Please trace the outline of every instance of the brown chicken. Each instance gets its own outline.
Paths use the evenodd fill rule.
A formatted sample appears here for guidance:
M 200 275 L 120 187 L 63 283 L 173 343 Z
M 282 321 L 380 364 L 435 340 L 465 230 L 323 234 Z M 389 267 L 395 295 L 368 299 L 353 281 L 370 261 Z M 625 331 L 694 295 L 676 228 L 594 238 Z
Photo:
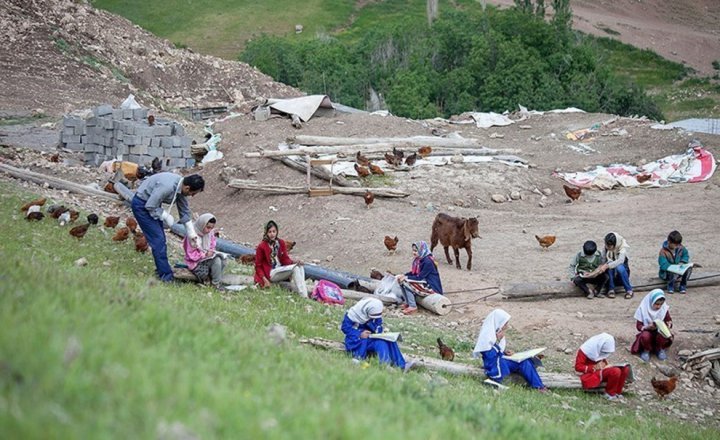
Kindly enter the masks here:
M 64 213 L 69 211 L 69 209 L 64 206 L 60 206 L 55 208 L 55 209 L 51 211 L 51 217 L 55 219 L 57 219 Z
M 437 341 L 441 358 L 446 361 L 453 361 L 454 359 L 454 351 L 448 346 L 443 343 L 439 337 Z
M 370 173 L 366 167 L 360 166 L 357 163 L 353 165 L 355 169 L 358 174 L 359 177 L 363 178 L 367 177 L 371 174 Z
M 138 224 L 136 220 L 132 217 L 128 217 L 125 222 L 125 224 L 130 230 L 133 234 L 135 234 Z
M 369 165 L 370 171 L 372 174 L 379 175 L 383 175 L 385 174 L 383 170 L 378 166 L 374 164 L 370 163 Z
M 563 185 L 564 190 L 567 196 L 573 201 L 578 200 L 582 193 L 582 189 L 581 188 L 577 188 L 571 187 L 567 185 Z
M 69 230 L 69 234 L 78 239 L 82 239 L 86 234 L 90 225 L 89 222 L 88 224 L 84 224 L 82 225 L 76 226 Z
M 555 243 L 556 239 L 556 236 L 552 235 L 545 236 L 541 237 L 537 235 L 535 235 L 535 237 L 538 242 L 543 249 L 547 249 L 548 248 Z
M 47 199 L 45 198 L 41 198 L 32 201 L 25 204 L 20 208 L 21 212 L 25 212 L 32 206 L 42 206 L 46 203 Z
M 389 236 L 385 236 L 384 240 L 384 244 L 385 246 L 388 250 L 389 251 L 394 253 L 396 250 L 398 242 L 399 241 L 397 235 L 393 238 Z
M 70 218 L 70 222 L 75 222 L 79 217 L 80 212 L 71 209 L 69 210 Z
M 675 390 L 677 384 L 678 376 L 674 376 L 666 380 L 656 380 L 654 376 L 651 380 L 651 383 L 655 391 L 661 399 L 663 399 Z
M 374 194 L 368 190 L 366 190 L 366 192 L 363 197 L 364 197 L 364 200 L 367 207 L 369 209 L 371 204 L 374 202 Z
M 356 155 L 356 162 L 358 165 L 367 167 L 369 164 L 369 159 L 366 157 L 362 155 L 360 151 L 358 151 Z
M 384 159 L 388 165 L 392 166 L 396 166 L 399 165 L 398 159 L 393 155 L 389 153 L 384 153 Z
M 244 255 L 241 255 L 237 260 L 240 264 L 249 265 L 253 265 L 255 262 L 255 254 L 248 254 Z
M 295 247 L 296 243 L 295 241 L 285 240 L 283 238 L 283 242 L 284 242 L 286 247 L 286 251 L 289 252 Z
M 116 190 L 114 188 L 114 184 L 110 182 L 107 182 L 103 189 L 106 192 L 110 193 L 117 194 Z
M 45 215 L 41 212 L 37 211 L 38 212 L 32 212 L 28 214 L 27 213 L 26 220 L 29 221 L 39 221 L 43 219 Z
M 402 162 L 402 160 L 404 157 L 404 152 L 393 147 L 393 155 L 397 158 L 398 162 Z
M 58 153 L 54 153 L 56 154 L 51 155 L 49 159 L 50 162 L 57 163 L 60 161 L 60 154 Z
M 147 251 L 149 247 L 147 241 L 145 237 L 142 233 L 138 233 L 135 237 L 134 239 L 135 243 L 135 251 L 143 253 Z
M 418 156 L 417 153 L 414 153 L 410 155 L 405 159 L 405 164 L 410 167 L 414 166 Z
M 121 217 L 115 216 L 111 216 L 107 217 L 104 223 L 104 226 L 110 228 L 114 228 L 118 225 L 120 218 Z
M 636 181 L 637 179 L 638 183 L 643 183 L 651 179 L 652 177 L 652 175 L 648 174 L 640 174 L 636 176 Z
M 424 147 L 420 147 L 417 151 L 417 155 L 418 154 L 423 158 L 427 157 L 432 152 L 432 148 L 429 146 L 422 146 Z
M 130 234 L 130 230 L 126 227 L 121 227 L 123 228 L 118 229 L 115 234 L 112 238 L 113 241 L 123 241 L 127 240 Z
M 375 269 L 372 269 L 370 273 L 370 278 L 378 280 L 382 280 L 384 277 L 384 275 L 379 271 Z

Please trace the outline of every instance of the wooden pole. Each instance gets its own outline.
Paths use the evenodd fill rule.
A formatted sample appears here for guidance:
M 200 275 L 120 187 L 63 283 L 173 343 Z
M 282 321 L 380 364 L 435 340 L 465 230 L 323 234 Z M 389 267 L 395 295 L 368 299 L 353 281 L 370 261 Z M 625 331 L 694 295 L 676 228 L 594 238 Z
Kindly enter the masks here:
M 418 148 L 424 146 L 453 148 L 478 148 L 482 147 L 479 140 L 466 138 L 445 138 L 430 136 L 421 136 L 397 138 L 351 138 L 299 135 L 292 138 L 288 139 L 289 143 L 311 146 L 337 146 L 379 144 L 390 144 L 398 148 Z
M 261 184 L 251 180 L 233 179 L 227 185 L 232 188 L 268 192 L 279 194 L 308 194 L 307 188 L 303 186 L 290 186 L 266 184 Z M 408 197 L 409 194 L 399 190 L 387 188 L 358 188 L 334 187 L 331 192 L 340 194 L 362 196 L 369 190 L 377 197 L 398 198 Z
M 283 150 L 265 150 L 254 152 L 247 152 L 242 155 L 247 158 L 276 157 L 293 156 L 331 154 L 345 153 L 346 154 L 360 152 L 372 154 L 392 151 L 393 147 L 398 147 L 398 144 L 392 143 L 378 143 L 376 144 L 349 144 L 334 146 L 302 146 L 298 148 Z M 503 154 L 511 154 L 518 153 L 522 150 L 516 149 L 491 149 L 476 145 L 470 145 L 466 147 L 452 146 L 439 146 L 431 147 L 435 150 L 445 150 L 446 152 L 466 152 L 466 155 L 472 155 L 493 156 Z
M 486 377 L 484 370 L 478 366 L 446 361 L 439 359 L 421 356 L 404 355 L 407 362 L 414 362 L 416 367 L 423 367 L 433 371 L 439 371 L 456 375 L 466 375 L 483 379 L 487 378 Z M 545 386 L 549 388 L 582 389 L 582 386 L 579 377 L 569 374 L 558 373 L 538 372 Z M 301 339 L 300 342 L 316 347 L 334 351 L 345 351 L 345 346 L 340 342 L 316 338 Z
M 320 167 L 311 167 L 311 174 L 324 180 L 329 181 L 333 179 L 334 184 L 345 187 L 360 187 L 360 182 L 349 180 L 342 176 L 332 176 L 331 173 L 324 168 Z M 272 159 L 277 160 L 289 167 L 304 173 L 306 172 L 306 167 L 300 163 L 285 157 L 269 157 Z
M 112 201 L 120 201 L 120 197 L 116 194 L 112 194 L 83 185 L 51 176 L 13 167 L 9 165 L 0 163 L 0 170 L 16 178 L 33 182 L 42 185 L 47 183 L 50 187 L 90 196 L 100 197 Z

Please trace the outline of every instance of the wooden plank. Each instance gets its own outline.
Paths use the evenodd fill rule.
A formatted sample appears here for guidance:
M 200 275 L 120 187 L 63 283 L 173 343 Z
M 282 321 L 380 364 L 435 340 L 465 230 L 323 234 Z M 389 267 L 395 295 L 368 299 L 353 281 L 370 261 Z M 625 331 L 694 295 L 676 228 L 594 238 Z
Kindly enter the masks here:
M 418 148 L 424 146 L 454 148 L 475 148 L 482 147 L 480 140 L 467 138 L 446 138 L 431 136 L 399 137 L 395 138 L 390 137 L 378 138 L 360 138 L 298 135 L 288 139 L 289 143 L 310 146 L 336 146 L 357 145 L 380 144 L 380 143 L 391 144 L 398 148 Z
M 309 196 L 311 197 L 324 196 L 331 196 L 334 194 L 332 188 L 327 187 L 325 188 L 310 188 L 309 191 Z
M 263 157 L 274 158 L 280 157 L 310 155 L 315 156 L 319 155 L 342 154 L 348 155 L 360 152 L 370 154 L 388 152 L 399 145 L 391 143 L 381 143 L 377 144 L 350 144 L 338 146 L 304 146 L 287 150 L 265 150 L 254 152 L 247 152 L 242 155 L 248 158 L 259 158 Z M 445 151 L 444 155 L 451 154 L 458 154 L 484 156 L 494 156 L 502 154 L 517 154 L 522 150 L 516 149 L 493 149 L 482 147 L 476 145 L 471 147 L 433 147 L 436 154 L 441 150 Z
M 707 360 L 711 360 L 720 359 L 720 348 L 715 348 L 707 350 L 695 354 L 687 358 L 687 362 L 703 357 Z
M 307 188 L 303 186 L 292 186 L 268 184 L 262 184 L 252 180 L 234 179 L 229 182 L 227 186 L 238 189 L 252 190 L 277 193 L 280 194 L 296 194 L 307 193 Z M 331 189 L 334 193 L 350 195 L 364 196 L 367 191 L 371 191 L 376 197 L 399 198 L 403 198 L 409 196 L 409 194 L 399 190 L 390 188 L 359 188 L 338 187 Z
M 14 177 L 41 185 L 47 183 L 50 187 L 90 196 L 99 197 L 113 201 L 120 201 L 120 196 L 99 190 L 80 184 L 55 177 L 18 168 L 5 164 L 0 163 L 0 171 L 4 172 Z
M 333 176 L 327 169 L 320 167 L 315 168 L 311 168 L 311 174 L 314 176 L 327 181 L 333 180 L 336 185 L 344 187 L 359 187 L 361 183 L 355 180 L 351 181 L 342 176 Z M 271 157 L 271 159 L 277 160 L 289 167 L 303 173 L 307 170 L 305 165 L 286 157 Z

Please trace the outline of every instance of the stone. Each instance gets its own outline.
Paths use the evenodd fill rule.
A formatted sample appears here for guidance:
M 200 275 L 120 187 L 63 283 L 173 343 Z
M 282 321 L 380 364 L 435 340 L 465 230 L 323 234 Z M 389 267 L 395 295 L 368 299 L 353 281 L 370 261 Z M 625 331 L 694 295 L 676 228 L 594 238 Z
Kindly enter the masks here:
M 460 154 L 455 154 L 457 155 L 453 155 L 450 160 L 451 162 L 456 164 L 465 162 L 464 161 L 464 157 Z
M 502 203 L 506 201 L 506 199 L 504 195 L 498 194 L 494 194 L 491 196 L 491 200 L 496 203 Z
M 538 205 L 539 207 L 543 208 L 547 205 L 543 202 L 539 202 Z
M 333 255 L 329 255 L 326 257 L 326 261 L 330 262 L 334 260 L 334 256 Z
M 682 350 L 681 350 L 678 352 L 678 356 L 683 357 L 688 357 L 692 355 L 694 353 L 690 350 L 686 349 Z
M 84 257 L 82 257 L 74 262 L 75 266 L 79 267 L 83 267 L 87 265 L 88 264 L 88 260 Z
M 542 193 L 546 196 L 550 196 L 552 194 L 552 190 L 549 188 L 544 188 L 542 191 Z
M 510 194 L 510 198 L 515 201 L 520 200 L 522 197 L 519 191 L 512 191 Z

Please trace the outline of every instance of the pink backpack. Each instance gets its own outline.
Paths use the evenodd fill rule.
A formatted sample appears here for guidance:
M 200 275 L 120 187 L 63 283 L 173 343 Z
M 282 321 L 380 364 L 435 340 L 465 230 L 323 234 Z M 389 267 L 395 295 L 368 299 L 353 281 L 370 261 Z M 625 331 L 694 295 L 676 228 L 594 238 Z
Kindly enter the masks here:
M 338 285 L 326 280 L 319 280 L 311 294 L 311 298 L 317 301 L 328 304 L 344 304 L 345 302 L 341 289 Z

